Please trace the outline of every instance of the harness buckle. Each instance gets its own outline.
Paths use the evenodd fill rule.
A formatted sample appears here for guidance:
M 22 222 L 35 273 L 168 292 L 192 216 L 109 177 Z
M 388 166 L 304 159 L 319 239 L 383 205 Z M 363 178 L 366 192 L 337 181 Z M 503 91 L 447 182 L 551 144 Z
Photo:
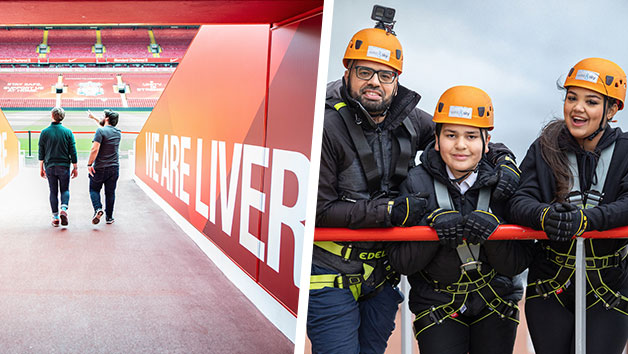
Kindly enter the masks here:
M 543 282 L 539 279 L 534 285 L 536 293 L 546 299 L 549 295 L 549 292 L 544 290 L 546 290 L 546 289 Z
M 583 194 L 578 191 L 572 191 L 566 196 L 566 201 L 571 204 L 581 207 L 583 206 Z
M 440 322 L 435 313 L 435 308 L 433 305 L 430 309 L 430 311 L 428 314 L 429 317 L 432 322 L 436 324 L 440 324 Z
M 608 310 L 615 308 L 620 302 L 621 300 L 621 295 L 618 291 L 617 293 L 613 294 L 613 298 L 609 301 L 605 303 L 605 308 Z
M 605 194 L 596 190 L 589 190 L 585 192 L 584 193 L 585 202 L 588 208 L 589 207 L 594 207 L 598 205 L 602 200 Z
M 482 261 L 471 261 L 460 265 L 460 268 L 462 272 L 466 272 L 472 270 L 481 270 Z
M 343 247 L 341 251 L 341 256 L 344 262 L 348 263 L 350 261 L 350 257 L 352 249 L 352 245 L 350 244 L 348 244 Z M 347 257 L 347 254 L 349 254 L 349 257 Z

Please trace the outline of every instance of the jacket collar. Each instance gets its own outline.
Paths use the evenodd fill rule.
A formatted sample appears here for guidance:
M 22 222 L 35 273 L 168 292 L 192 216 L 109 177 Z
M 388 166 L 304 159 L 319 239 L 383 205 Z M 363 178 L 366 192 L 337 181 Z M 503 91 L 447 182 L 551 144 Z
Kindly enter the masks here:
M 393 98 L 386 117 L 383 122 L 378 125 L 382 130 L 396 128 L 417 105 L 421 98 L 419 94 L 399 84 L 398 86 L 397 95 Z M 375 129 L 376 125 L 370 118 L 365 115 L 359 107 L 357 101 L 350 97 L 343 78 L 336 81 L 328 83 L 327 88 L 327 99 L 337 100 L 341 100 L 345 102 L 351 110 L 357 114 L 360 119 L 371 122 L 371 128 Z
M 428 173 L 435 179 L 448 186 L 455 186 L 455 189 L 459 191 L 459 187 L 451 181 L 447 173 L 445 164 L 441 157 L 439 152 L 435 150 L 435 142 L 431 142 L 425 149 L 420 158 L 421 163 Z M 471 186 L 470 190 L 477 189 L 484 187 L 496 185 L 498 177 L 494 167 L 483 158 L 480 161 L 478 168 L 478 173 L 476 182 Z

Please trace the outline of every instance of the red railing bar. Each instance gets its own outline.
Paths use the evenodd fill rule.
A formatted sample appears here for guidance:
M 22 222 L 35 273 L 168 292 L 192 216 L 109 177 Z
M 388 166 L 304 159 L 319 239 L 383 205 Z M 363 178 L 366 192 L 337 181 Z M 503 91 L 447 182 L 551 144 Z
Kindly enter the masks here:
M 438 241 L 437 233 L 431 227 L 425 226 L 415 226 L 403 228 L 398 227 L 386 228 L 367 228 L 354 230 L 345 228 L 315 228 L 314 241 Z M 546 234 L 542 231 L 538 231 L 527 227 L 523 227 L 516 225 L 500 225 L 494 234 L 490 236 L 490 240 L 504 240 L 513 239 L 518 240 L 543 239 L 547 239 Z M 583 234 L 582 238 L 628 238 L 628 226 L 626 226 L 604 231 L 590 231 Z
M 15 134 L 26 134 L 30 132 L 33 133 L 41 133 L 41 130 L 33 130 L 29 131 L 14 131 Z M 94 131 L 75 131 L 72 133 L 77 134 L 93 134 L 96 132 Z M 127 131 L 121 131 L 122 134 L 138 134 L 141 132 Z

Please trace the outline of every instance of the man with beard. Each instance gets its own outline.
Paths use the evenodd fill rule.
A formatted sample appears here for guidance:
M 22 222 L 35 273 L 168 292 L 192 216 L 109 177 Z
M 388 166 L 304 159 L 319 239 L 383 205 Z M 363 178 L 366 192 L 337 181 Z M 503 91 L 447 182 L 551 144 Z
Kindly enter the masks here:
M 426 211 L 426 195 L 399 196 L 399 186 L 414 163 L 416 152 L 425 148 L 434 138 L 434 128 L 431 115 L 415 107 L 421 96 L 399 84 L 403 61 L 402 47 L 393 30 L 392 17 L 381 19 L 374 16 L 377 26 L 357 32 L 350 41 L 342 61 L 346 70 L 342 79 L 328 84 L 322 145 L 316 223 L 316 227 L 341 227 L 356 228 L 401 226 Z M 396 287 L 398 276 L 389 264 L 384 249 L 384 242 L 326 242 L 314 243 L 307 326 L 308 337 L 312 340 L 312 353 L 383 353 L 395 325 L 395 314 L 403 297 Z M 493 193 L 494 198 L 508 198 L 516 188 L 519 181 L 518 170 L 507 147 L 492 143 L 488 160 L 500 166 L 499 181 Z
M 88 117 L 93 120 L 99 123 L 100 127 L 96 131 L 88 160 L 89 184 L 90 196 L 94 210 L 94 214 L 92 218 L 92 224 L 99 224 L 101 217 L 105 214 L 106 220 L 106 224 L 114 224 L 113 212 L 115 199 L 115 191 L 119 174 L 119 146 L 121 138 L 121 131 L 116 127 L 119 120 L 119 114 L 106 108 L 104 115 L 101 119 L 97 118 L 88 110 Z M 105 194 L 105 209 L 103 212 L 100 192 L 104 185 Z

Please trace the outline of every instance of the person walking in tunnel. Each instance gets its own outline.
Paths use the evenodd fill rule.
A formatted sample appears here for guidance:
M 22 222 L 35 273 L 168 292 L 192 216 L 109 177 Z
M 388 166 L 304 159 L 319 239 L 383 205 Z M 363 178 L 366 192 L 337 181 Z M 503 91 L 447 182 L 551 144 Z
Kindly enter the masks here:
M 375 5 L 372 17 L 377 27 L 359 30 L 349 42 L 342 62 L 346 70 L 342 79 L 328 84 L 323 132 L 316 220 L 316 227 L 346 227 L 350 228 L 387 227 L 402 225 L 406 212 L 424 214 L 427 203 L 424 196 L 399 197 L 399 185 L 405 178 L 418 150 L 423 150 L 434 138 L 434 127 L 430 115 L 416 107 L 420 98 L 419 94 L 399 84 L 399 77 L 403 68 L 403 52 L 401 44 L 393 30 L 394 10 Z M 384 242 L 314 242 L 307 323 L 307 334 L 311 341 L 313 353 L 383 353 L 395 325 L 395 316 L 402 297 L 396 286 L 398 277 L 386 258 Z M 519 178 L 516 165 L 508 148 L 495 146 L 491 151 L 491 160 L 499 165 L 499 179 L 495 195 L 505 199 L 517 188 Z
M 119 113 L 106 109 L 101 119 L 97 118 L 88 110 L 88 117 L 98 122 L 101 127 L 97 128 L 92 144 L 88 160 L 89 184 L 89 188 L 90 196 L 94 212 L 92 219 L 92 224 L 98 224 L 104 213 L 107 224 L 112 224 L 114 220 L 113 214 L 115 198 L 115 191 L 119 174 L 119 146 L 121 138 L 121 131 L 116 127 L 119 120 Z M 105 195 L 105 210 L 103 212 L 100 192 L 104 185 Z
M 513 222 L 546 232 L 548 239 L 536 242 L 536 256 L 529 269 L 525 312 L 531 338 L 537 354 L 568 354 L 574 352 L 575 338 L 575 287 L 583 284 L 575 284 L 576 237 L 589 230 L 606 230 L 628 225 L 628 134 L 609 125 L 616 113 L 624 107 L 626 91 L 626 74 L 616 63 L 602 58 L 588 58 L 581 61 L 571 68 L 565 80 L 564 119 L 553 120 L 544 127 L 539 138 L 531 145 L 521 165 L 521 186 L 511 200 L 510 207 Z M 586 280 L 586 353 L 622 354 L 628 339 L 628 239 L 585 239 Z
M 60 107 L 56 107 L 51 110 L 51 122 L 50 126 L 42 130 L 40 134 L 38 156 L 40 168 L 40 176 L 48 180 L 49 186 L 49 199 L 52 211 L 52 225 L 57 228 L 60 224 L 66 227 L 69 223 L 68 216 L 68 208 L 70 195 L 69 188 L 70 176 L 75 179 L 78 175 L 77 160 L 77 155 L 74 136 L 71 130 L 65 127 L 61 123 L 65 117 L 65 110 Z M 61 204 L 59 209 L 59 196 L 60 194 Z
M 491 198 L 499 170 L 483 158 L 489 150 L 490 132 L 494 126 L 494 112 L 491 99 L 484 91 L 472 86 L 456 86 L 447 90 L 439 99 L 434 116 L 436 138 L 420 156 L 421 164 L 411 170 L 400 188 L 402 195 L 428 195 L 428 204 L 424 215 L 410 215 L 405 225 L 429 225 L 436 230 L 440 242 L 409 241 L 389 243 L 387 249 L 390 264 L 402 274 L 406 274 L 411 285 L 409 307 L 416 316 L 413 325 L 421 354 L 501 354 L 512 353 L 519 321 L 517 304 L 523 295 L 523 279 L 518 275 L 526 269 L 532 254 L 529 245 L 518 241 L 493 241 L 489 238 L 505 220 L 507 201 Z

